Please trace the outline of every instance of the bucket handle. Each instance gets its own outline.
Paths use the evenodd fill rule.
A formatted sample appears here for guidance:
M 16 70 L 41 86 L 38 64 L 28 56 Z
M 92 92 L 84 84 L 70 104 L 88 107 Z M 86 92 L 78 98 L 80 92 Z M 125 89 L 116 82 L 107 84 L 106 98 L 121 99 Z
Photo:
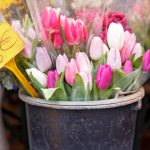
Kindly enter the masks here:
M 135 111 L 141 110 L 142 106 L 142 100 L 139 100 L 136 104 L 132 106 L 132 110 Z

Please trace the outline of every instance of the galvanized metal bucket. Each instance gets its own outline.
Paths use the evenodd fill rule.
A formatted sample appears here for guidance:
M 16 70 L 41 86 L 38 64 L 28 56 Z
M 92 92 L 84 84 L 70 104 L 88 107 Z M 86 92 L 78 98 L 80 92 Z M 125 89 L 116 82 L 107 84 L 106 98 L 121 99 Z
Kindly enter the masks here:
M 0 84 L 0 150 L 8 150 L 8 144 L 6 140 L 5 132 L 3 123 L 2 114 L 1 106 L 2 102 L 3 94 L 3 89 Z
M 144 95 L 144 91 L 142 87 L 139 91 L 133 94 L 115 99 L 96 101 L 85 101 L 81 102 L 65 101 L 48 101 L 40 99 L 36 99 L 28 96 L 21 92 L 20 92 L 19 96 L 26 104 L 26 108 L 28 124 L 28 129 L 30 148 L 32 150 L 132 150 L 135 131 L 136 121 L 136 116 L 137 112 L 141 107 L 141 102 Z

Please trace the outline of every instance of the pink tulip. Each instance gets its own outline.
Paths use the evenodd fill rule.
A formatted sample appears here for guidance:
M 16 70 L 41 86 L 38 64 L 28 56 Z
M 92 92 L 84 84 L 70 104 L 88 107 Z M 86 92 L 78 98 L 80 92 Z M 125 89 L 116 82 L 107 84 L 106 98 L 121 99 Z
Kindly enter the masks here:
M 22 28 L 21 23 L 19 20 L 13 20 L 11 25 L 14 30 L 18 33 L 21 33 Z
M 58 73 L 60 74 L 65 71 L 65 68 L 68 63 L 69 62 L 67 57 L 66 54 L 62 54 L 64 55 L 59 55 L 56 60 L 56 68 Z
M 145 72 L 150 72 L 150 49 L 146 51 L 142 59 L 142 67 Z
M 20 35 L 20 36 L 25 43 L 25 47 L 22 51 L 21 54 L 26 58 L 30 59 L 32 56 L 32 43 L 26 38 L 24 36 Z
M 36 51 L 36 62 L 38 69 L 42 72 L 44 72 L 51 68 L 52 64 L 50 57 L 47 50 L 43 47 L 42 49 L 42 47 L 38 47 Z
M 92 89 L 92 74 L 90 73 L 81 72 L 79 73 L 83 81 L 85 89 L 85 92 L 87 90 L 88 86 L 88 84 L 91 91 Z
M 57 49 L 61 47 L 63 43 L 62 38 L 60 34 L 60 32 L 55 32 L 57 33 L 53 33 L 52 36 L 52 42 L 55 48 L 57 48 Z
M 127 60 L 129 59 L 129 58 L 132 54 L 132 52 L 136 43 L 136 37 L 134 33 L 131 34 L 130 32 L 126 31 L 125 32 L 125 40 L 124 45 L 120 52 L 121 54 L 122 61 L 123 63 Z
M 103 42 L 100 37 L 94 37 L 92 40 L 90 48 L 90 56 L 92 60 L 98 60 L 103 54 Z
M 69 85 L 73 85 L 75 82 L 75 76 L 77 72 L 78 74 L 78 70 L 77 65 L 74 59 L 70 59 L 72 60 L 66 65 L 65 76 L 66 81 Z
M 76 53 L 76 62 L 80 73 L 81 72 L 91 73 L 92 69 L 92 66 L 90 61 L 86 54 L 83 52 L 78 52 L 80 53 Z
M 132 54 L 135 54 L 134 59 L 134 61 L 138 58 L 142 56 L 142 47 L 140 43 L 136 43 L 136 44 L 132 52 Z
M 64 26 L 64 30 L 65 38 L 68 44 L 71 45 L 76 45 L 80 44 L 81 41 L 87 41 L 88 37 L 88 34 L 87 29 L 82 21 L 78 19 L 79 20 L 75 20 L 71 18 L 63 18 L 63 23 L 62 23 L 63 25 L 61 26 Z
M 131 61 L 129 60 L 127 60 L 124 65 L 123 70 L 126 74 L 128 74 L 132 72 L 133 70 L 133 66 Z
M 60 27 L 60 10 L 59 8 L 57 9 L 49 7 L 46 7 L 42 13 L 41 17 L 41 21 L 45 31 L 49 31 L 51 33 L 59 31 Z
M 107 64 L 110 65 L 113 70 L 118 69 L 122 68 L 121 67 L 121 58 L 119 50 L 114 48 L 111 48 L 109 52 L 108 51 Z
M 48 73 L 48 77 L 47 84 L 48 88 L 55 88 L 56 86 L 56 81 L 61 79 L 60 78 L 60 77 L 56 70 L 52 71 L 49 71 Z
M 112 77 L 112 70 L 110 66 L 105 64 L 106 65 L 100 65 L 97 71 L 96 76 L 96 82 L 98 89 L 107 89 L 109 87 Z

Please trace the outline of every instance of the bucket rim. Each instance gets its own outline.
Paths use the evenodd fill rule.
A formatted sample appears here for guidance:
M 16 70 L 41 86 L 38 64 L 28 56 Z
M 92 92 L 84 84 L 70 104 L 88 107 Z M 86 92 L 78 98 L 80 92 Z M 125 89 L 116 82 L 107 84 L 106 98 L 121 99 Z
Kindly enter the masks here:
M 86 101 L 49 101 L 39 98 L 34 98 L 27 95 L 22 91 L 20 89 L 19 94 L 19 98 L 24 102 L 29 105 L 40 107 L 48 108 L 59 109 L 68 109 L 72 110 L 89 109 L 101 109 L 112 108 L 124 106 L 128 105 L 141 101 L 145 94 L 144 89 L 142 86 L 137 92 L 126 96 L 124 96 L 117 98 L 104 100 Z

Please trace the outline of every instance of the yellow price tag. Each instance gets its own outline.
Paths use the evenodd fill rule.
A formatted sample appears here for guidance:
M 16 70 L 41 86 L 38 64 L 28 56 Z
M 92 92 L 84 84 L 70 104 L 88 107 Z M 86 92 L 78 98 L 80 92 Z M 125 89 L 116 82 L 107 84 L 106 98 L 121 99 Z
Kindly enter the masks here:
M 13 58 L 24 48 L 25 44 L 19 36 L 11 27 L 8 23 L 4 22 L 0 23 L 0 68 L 1 68 L 9 61 Z
M 0 68 L 5 67 L 14 73 L 19 80 L 31 96 L 36 97 L 38 95 L 34 89 L 29 83 L 24 76 L 19 70 L 17 67 L 15 62 L 14 59 L 15 56 L 22 51 L 25 45 L 25 44 L 21 38 L 19 36 L 11 27 L 8 23 L 4 22 L 3 22 L 1 23 L 0 24 Z

